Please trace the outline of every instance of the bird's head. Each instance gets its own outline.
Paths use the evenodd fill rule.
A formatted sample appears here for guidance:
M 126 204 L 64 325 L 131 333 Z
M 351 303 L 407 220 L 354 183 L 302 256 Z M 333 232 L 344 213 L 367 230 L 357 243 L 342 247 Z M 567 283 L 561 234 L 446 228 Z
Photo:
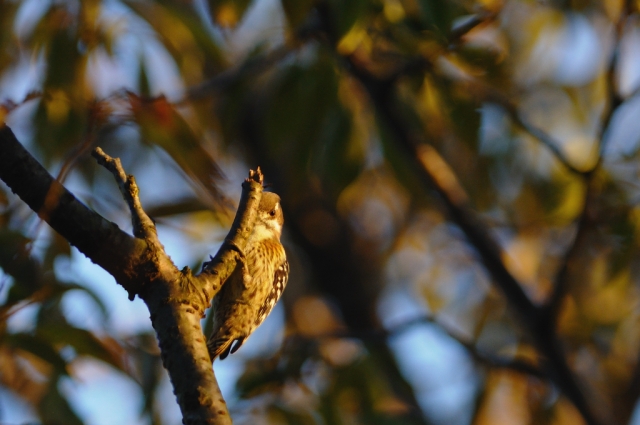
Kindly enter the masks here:
M 280 202 L 280 198 L 277 194 L 270 192 L 263 192 L 260 204 L 258 210 L 257 220 L 251 236 L 254 239 L 262 239 L 275 238 L 279 240 L 281 235 L 284 221 L 284 218 Z

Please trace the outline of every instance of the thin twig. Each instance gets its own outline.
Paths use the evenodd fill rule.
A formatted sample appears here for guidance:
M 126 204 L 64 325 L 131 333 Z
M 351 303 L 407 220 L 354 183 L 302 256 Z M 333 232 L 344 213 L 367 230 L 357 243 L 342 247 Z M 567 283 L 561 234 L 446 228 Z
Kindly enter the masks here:
M 509 369 L 521 373 L 533 376 L 540 379 L 550 379 L 539 367 L 532 363 L 523 359 L 506 357 L 479 349 L 476 343 L 468 340 L 457 332 L 439 321 L 434 316 L 427 315 L 415 318 L 391 327 L 385 331 L 386 337 L 391 337 L 396 336 L 404 332 L 417 325 L 428 323 L 436 325 L 444 331 L 449 337 L 457 342 L 466 349 L 474 360 L 487 365 L 491 367 Z
M 126 175 L 119 158 L 113 158 L 106 154 L 101 148 L 96 147 L 92 154 L 99 164 L 103 166 L 112 173 L 117 183 L 121 193 L 130 210 L 132 216 L 133 232 L 136 237 L 146 239 L 151 239 L 155 242 L 159 242 L 157 239 L 157 233 L 155 225 L 153 221 L 146 213 L 142 207 L 139 197 L 139 191 L 133 175 Z
M 584 175 L 586 172 L 575 167 L 560 148 L 560 143 L 543 130 L 527 120 L 518 110 L 517 106 L 503 95 L 494 90 L 484 88 L 485 95 L 485 99 L 502 107 L 507 113 L 513 122 L 523 130 L 528 133 L 549 149 L 558 161 L 568 170 L 577 175 Z
M 0 118 L 2 118 L 10 113 L 17 108 L 28 102 L 32 100 L 43 96 L 45 94 L 42 91 L 34 90 L 26 94 L 22 101 L 16 102 L 10 99 L 6 99 L 0 103 Z M 0 119 L 0 122 L 4 121 L 4 119 Z

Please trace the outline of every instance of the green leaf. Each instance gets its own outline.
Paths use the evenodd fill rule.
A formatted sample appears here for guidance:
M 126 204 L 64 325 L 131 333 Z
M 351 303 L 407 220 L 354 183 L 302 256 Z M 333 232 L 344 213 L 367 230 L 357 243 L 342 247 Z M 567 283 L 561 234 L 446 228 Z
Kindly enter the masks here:
M 359 20 L 363 18 L 366 14 L 367 10 L 370 5 L 369 0 L 351 0 L 347 1 L 339 0 L 328 0 L 330 7 L 332 20 L 334 27 L 336 39 L 339 39 L 347 33 L 355 24 Z
M 423 16 L 425 21 L 442 35 L 448 35 L 452 27 L 452 24 L 455 18 L 464 14 L 465 10 L 455 2 L 444 0 L 419 0 Z
M 278 387 L 282 386 L 287 378 L 282 369 L 278 367 L 278 359 L 253 359 L 245 364 L 243 373 L 236 382 L 236 391 L 241 398 L 248 398 L 271 391 L 274 387 Z
M 269 419 L 274 415 L 279 419 L 283 419 L 283 423 L 290 425 L 316 425 L 319 423 L 318 418 L 314 417 L 314 416 L 310 408 L 307 412 L 294 411 L 287 409 L 283 406 L 277 405 L 269 406 L 270 411 Z M 335 421 L 330 423 L 335 424 Z
M 40 320 L 36 332 L 37 335 L 53 344 L 59 344 L 71 346 L 78 355 L 84 355 L 96 358 L 112 366 L 117 369 L 125 372 L 121 347 L 113 340 L 109 339 L 101 340 L 87 330 L 77 328 L 67 323 L 61 313 L 52 310 L 53 315 L 44 316 L 44 320 Z
M 208 190 L 213 196 L 220 200 L 222 196 L 217 184 L 224 178 L 222 172 L 209 152 L 204 149 L 200 143 L 200 135 L 196 135 L 194 131 L 185 120 L 167 100 L 164 96 L 153 99 L 144 99 L 132 93 L 128 93 L 131 108 L 135 120 L 140 127 L 142 137 L 145 142 L 158 146 L 167 152 L 178 165 L 197 183 Z
M 54 367 L 55 374 L 68 374 L 66 361 L 60 356 L 58 352 L 49 341 L 39 337 L 24 333 L 16 333 L 14 334 L 6 334 L 3 339 L 3 343 L 9 346 L 23 350 L 36 356 L 47 362 Z
M 307 18 L 315 2 L 312 0 L 281 0 L 282 6 L 291 29 L 295 31 Z
M 387 425 L 400 425 L 419 424 L 424 423 L 419 419 L 411 418 L 406 407 L 395 395 L 389 383 L 384 375 L 383 368 L 373 354 L 364 357 L 348 365 L 339 368 L 335 371 L 331 386 L 322 397 L 323 411 L 326 423 L 347 423 L 340 420 L 342 411 L 348 410 L 354 413 L 361 423 Z
M 163 367 L 161 358 L 159 353 L 155 334 L 147 333 L 142 333 L 134 336 L 132 344 L 128 346 L 128 351 L 129 355 L 133 360 L 137 370 L 137 377 L 144 396 L 143 413 L 152 413 L 157 388 L 163 373 Z
M 264 114 L 262 119 L 264 136 L 268 146 L 268 152 L 281 166 L 282 171 L 286 173 L 285 177 L 298 184 L 306 186 L 308 182 L 300 176 L 310 176 L 310 165 L 314 162 L 313 155 L 332 149 L 336 146 L 326 145 L 327 138 L 336 135 L 340 137 L 346 134 L 344 121 L 335 124 L 330 121 L 339 114 L 338 89 L 337 77 L 332 60 L 322 54 L 317 61 L 306 67 L 295 65 L 284 70 L 274 85 L 272 95 L 267 101 L 270 106 Z M 344 139 L 336 141 L 339 150 Z
M 198 14 L 190 7 L 185 7 L 184 3 L 165 0 L 160 0 L 156 2 L 143 2 L 131 0 L 123 0 L 124 4 L 128 6 L 132 11 L 151 25 L 165 48 L 173 58 L 187 84 L 193 84 L 200 83 L 205 70 L 208 71 L 211 66 L 219 68 L 225 66 L 226 62 L 220 49 L 215 42 L 209 31 Z
M 13 27 L 13 23 L 15 19 L 15 15 L 18 9 L 20 2 L 4 1 L 0 1 L 0 28 L 3 29 L 0 33 L 0 76 L 10 65 L 18 60 L 18 45 L 14 33 L 8 29 Z
M 481 120 L 478 103 L 467 99 L 455 98 L 451 99 L 447 96 L 444 98 L 451 102 L 449 107 L 446 108 L 453 123 L 454 130 L 463 142 L 476 151 L 478 143 L 477 143 Z
M 35 138 L 37 145 L 45 155 L 44 164 L 48 165 L 52 159 L 58 159 L 79 142 L 86 128 L 88 116 L 85 106 L 86 99 L 91 97 L 91 86 L 85 81 L 87 60 L 86 52 L 80 52 L 79 47 L 81 43 L 72 14 L 62 6 L 51 6 L 36 26 L 29 40 L 35 51 L 41 50 L 45 56 L 46 70 L 43 87 L 44 93 L 38 104 L 35 117 Z
M 151 88 L 149 78 L 146 67 L 145 62 L 142 56 L 139 61 L 138 84 L 138 90 L 141 96 L 150 96 L 151 92 Z
M 341 105 L 336 105 L 326 113 L 325 124 L 319 134 L 318 143 L 316 147 L 317 154 L 311 157 L 312 167 L 334 199 L 358 176 L 363 167 L 364 151 L 353 132 L 351 117 Z
M 38 406 L 38 411 L 43 425 L 59 425 L 63 424 L 68 425 L 83 425 L 82 421 L 77 415 L 65 397 L 60 392 L 58 388 L 59 380 L 51 380 L 49 389 L 40 402 Z
M 30 296 L 42 286 L 42 280 L 41 269 L 39 265 L 28 253 L 27 246 L 31 241 L 30 239 L 17 232 L 6 229 L 0 229 L 0 266 L 5 273 L 13 277 L 14 281 L 9 293 L 5 306 L 10 306 Z

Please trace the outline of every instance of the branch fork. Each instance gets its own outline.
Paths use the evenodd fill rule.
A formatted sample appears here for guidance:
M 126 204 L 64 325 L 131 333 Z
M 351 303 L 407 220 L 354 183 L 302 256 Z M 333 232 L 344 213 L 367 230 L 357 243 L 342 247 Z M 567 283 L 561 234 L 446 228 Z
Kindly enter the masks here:
M 136 237 L 148 240 L 157 240 L 157 233 L 154 222 L 146 213 L 142 207 L 139 197 L 139 190 L 133 175 L 126 175 L 119 158 L 114 158 L 106 154 L 101 148 L 97 147 L 91 154 L 97 161 L 101 165 L 113 174 L 122 195 L 130 210 L 132 218 L 133 232 Z
M 123 197 L 131 212 L 134 237 L 145 241 L 147 248 L 135 272 L 142 281 L 139 292 L 129 292 L 130 298 L 137 294 L 145 301 L 151 314 L 152 325 L 156 331 L 162 353 L 163 364 L 169 372 L 176 396 L 183 414 L 183 424 L 231 424 L 230 417 L 213 373 L 200 321 L 214 296 L 242 260 L 242 253 L 256 220 L 258 207 L 261 199 L 264 179 L 260 169 L 250 171 L 242 186 L 242 194 L 238 210 L 232 226 L 224 242 L 214 257 L 203 265 L 203 271 L 195 276 L 188 267 L 178 270 L 165 251 L 158 238 L 155 223 L 144 210 L 139 198 L 139 190 L 134 177 L 126 174 L 119 159 L 111 157 L 97 147 L 92 153 L 99 163 L 112 173 Z

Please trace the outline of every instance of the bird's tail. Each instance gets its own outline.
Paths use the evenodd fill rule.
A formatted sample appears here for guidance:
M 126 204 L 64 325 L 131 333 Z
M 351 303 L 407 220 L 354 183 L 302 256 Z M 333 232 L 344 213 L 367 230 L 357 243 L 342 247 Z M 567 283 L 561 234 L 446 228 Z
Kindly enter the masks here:
M 230 353 L 235 353 L 240 347 L 244 343 L 245 338 L 237 338 L 233 339 L 227 336 L 223 337 L 209 340 L 207 343 L 207 347 L 209 351 L 210 356 L 212 363 L 219 355 L 220 360 L 224 360 Z M 235 345 L 233 344 L 235 341 Z

